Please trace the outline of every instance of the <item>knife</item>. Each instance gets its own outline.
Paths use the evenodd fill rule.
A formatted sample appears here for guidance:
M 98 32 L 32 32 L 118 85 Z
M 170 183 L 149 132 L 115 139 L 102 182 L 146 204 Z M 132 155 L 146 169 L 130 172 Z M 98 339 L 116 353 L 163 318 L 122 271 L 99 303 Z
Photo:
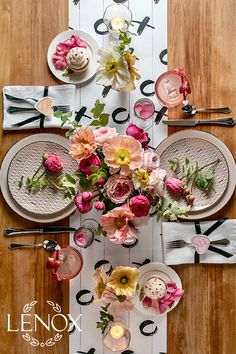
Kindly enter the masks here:
M 4 235 L 7 236 L 15 235 L 20 234 L 31 234 L 35 233 L 39 234 L 48 233 L 56 233 L 73 232 L 77 229 L 74 228 L 65 226 L 46 226 L 46 227 L 31 229 L 12 228 L 10 227 L 4 229 Z
M 163 123 L 169 126 L 174 126 L 193 127 L 199 125 L 218 125 L 231 127 L 235 125 L 235 121 L 234 119 L 230 117 L 230 118 L 213 119 L 207 120 L 193 120 L 189 119 L 187 120 L 183 119 L 177 120 L 162 120 Z

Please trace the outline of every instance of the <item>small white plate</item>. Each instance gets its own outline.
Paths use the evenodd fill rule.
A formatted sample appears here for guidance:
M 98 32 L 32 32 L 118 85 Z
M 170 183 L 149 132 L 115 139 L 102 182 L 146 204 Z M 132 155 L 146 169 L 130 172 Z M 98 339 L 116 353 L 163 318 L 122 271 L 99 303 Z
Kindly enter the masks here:
M 5 156 L 1 166 L 0 175 L 0 183 L 2 194 L 5 200 L 12 210 L 13 210 L 19 215 L 26 219 L 39 223 L 49 223 L 53 222 L 58 221 L 71 215 L 75 211 L 76 207 L 73 200 L 62 210 L 50 215 L 44 215 L 36 214 L 25 209 L 15 201 L 10 192 L 8 184 L 8 174 L 9 166 L 11 162 L 17 153 L 26 146 L 33 143 L 38 142 L 53 142 L 69 150 L 69 141 L 65 138 L 55 134 L 34 134 L 23 139 L 14 144 Z
M 164 264 L 156 262 L 152 262 L 141 267 L 139 268 L 140 272 L 139 287 L 140 290 L 149 278 L 154 276 L 158 276 L 166 282 L 166 283 L 171 282 L 175 282 L 177 286 L 177 288 L 182 289 L 182 284 L 180 279 L 177 273 L 170 267 Z M 138 291 L 136 296 L 135 299 L 135 305 L 136 309 L 146 315 L 151 316 L 162 316 L 166 314 L 175 308 L 178 303 L 180 299 L 176 300 L 172 307 L 168 309 L 165 313 L 161 314 L 156 312 L 154 309 L 150 308 L 145 308 L 139 298 L 140 291 Z
M 79 30 L 68 30 L 63 32 L 62 32 L 55 37 L 52 41 L 48 49 L 47 58 L 48 65 L 51 71 L 60 81 L 71 84 L 80 84 L 85 82 L 89 80 L 96 74 L 97 66 L 98 66 L 97 61 L 98 55 L 97 57 L 97 52 L 99 48 L 97 43 L 94 38 L 87 33 Z M 87 50 L 89 51 L 90 58 L 90 62 L 87 70 L 81 73 L 74 73 L 69 76 L 62 76 L 63 71 L 56 69 L 53 61 L 52 57 L 56 50 L 57 45 L 61 42 L 65 41 L 73 35 L 73 34 L 78 36 L 88 44 Z

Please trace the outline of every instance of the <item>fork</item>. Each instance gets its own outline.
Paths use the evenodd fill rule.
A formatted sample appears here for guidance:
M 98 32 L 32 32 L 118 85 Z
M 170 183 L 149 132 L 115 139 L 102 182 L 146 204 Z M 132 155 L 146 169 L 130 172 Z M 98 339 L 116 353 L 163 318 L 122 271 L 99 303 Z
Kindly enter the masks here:
M 183 240 L 173 240 L 175 241 L 170 241 L 166 243 L 166 247 L 167 249 L 176 248 L 182 248 L 186 246 L 193 246 L 192 244 L 187 242 Z M 228 246 L 230 243 L 231 242 L 227 239 L 221 239 L 219 240 L 212 241 L 209 243 L 213 245 L 217 245 Z
M 10 105 L 7 109 L 7 112 L 11 114 L 17 113 L 20 112 L 28 112 L 37 111 L 37 109 L 33 107 L 31 108 L 11 106 Z M 63 113 L 68 113 L 70 110 L 70 105 L 60 105 L 56 106 L 52 106 L 53 111 L 61 111 Z

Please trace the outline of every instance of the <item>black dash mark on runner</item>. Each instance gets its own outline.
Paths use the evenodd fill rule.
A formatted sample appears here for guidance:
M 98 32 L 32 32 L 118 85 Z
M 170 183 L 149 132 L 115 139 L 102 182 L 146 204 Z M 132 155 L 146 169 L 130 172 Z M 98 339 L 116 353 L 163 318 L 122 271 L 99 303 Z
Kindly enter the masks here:
M 91 299 L 87 301 L 82 301 L 81 299 L 84 295 L 89 294 L 91 294 L 91 291 L 86 289 L 84 289 L 80 291 L 76 294 L 76 299 L 78 303 L 79 304 L 84 306 L 88 305 L 92 303 L 94 299 L 94 297 L 95 296 L 91 295 Z

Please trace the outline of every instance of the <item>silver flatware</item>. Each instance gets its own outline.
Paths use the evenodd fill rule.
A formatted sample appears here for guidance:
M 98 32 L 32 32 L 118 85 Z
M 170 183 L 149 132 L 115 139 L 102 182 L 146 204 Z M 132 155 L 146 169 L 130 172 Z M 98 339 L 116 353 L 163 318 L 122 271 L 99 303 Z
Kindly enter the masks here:
M 29 103 L 35 105 L 36 102 L 38 102 L 38 100 L 30 97 L 23 98 L 19 98 L 5 93 L 5 97 L 9 100 L 13 101 L 14 102 L 19 102 L 17 103 L 24 102 Z
M 191 105 L 187 105 L 182 108 L 182 109 L 185 114 L 192 116 L 199 112 L 212 113 L 218 113 L 229 114 L 231 111 L 229 107 L 213 108 L 197 108 Z
M 47 227 L 29 229 L 15 228 L 13 228 L 9 227 L 5 228 L 3 232 L 6 237 L 23 234 L 37 234 L 58 233 L 75 232 L 76 230 L 75 228 L 64 226 L 45 226 Z
M 50 251 L 54 251 L 58 245 L 59 244 L 55 241 L 51 240 L 45 240 L 44 242 L 36 244 L 21 244 L 11 243 L 8 247 L 13 250 L 15 249 L 30 248 L 37 248 L 42 247 L 47 250 Z
M 195 247 L 192 244 L 180 239 L 181 240 L 176 240 L 170 241 L 166 243 L 166 247 L 167 249 L 178 248 L 182 248 L 186 246 L 188 246 Z M 222 239 L 218 240 L 215 240 L 210 242 L 210 244 L 214 245 L 218 245 L 227 246 L 230 244 L 230 240 L 226 239 Z
M 217 125 L 231 127 L 235 125 L 235 120 L 231 117 L 228 118 L 217 119 L 201 120 L 190 120 L 192 119 L 186 120 L 182 119 L 178 120 L 162 120 L 163 123 L 169 126 L 191 127 L 193 127 L 199 125 Z
M 10 114 L 12 114 L 20 112 L 37 112 L 37 109 L 33 107 L 32 108 L 28 107 L 20 107 L 14 106 L 10 106 L 8 107 L 7 108 L 7 112 Z M 64 113 L 68 113 L 70 110 L 70 105 L 56 105 L 58 106 L 53 106 L 51 107 L 55 113 L 55 111 L 60 111 Z

